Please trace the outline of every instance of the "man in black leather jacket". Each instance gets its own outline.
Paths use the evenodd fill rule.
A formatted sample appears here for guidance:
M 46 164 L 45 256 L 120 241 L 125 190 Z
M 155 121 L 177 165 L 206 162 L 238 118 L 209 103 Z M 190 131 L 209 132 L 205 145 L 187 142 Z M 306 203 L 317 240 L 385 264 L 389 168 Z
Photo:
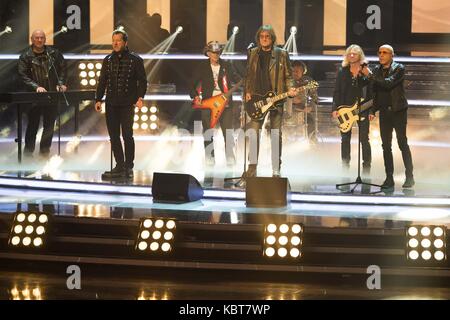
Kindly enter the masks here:
M 395 130 L 399 147 L 402 153 L 403 163 L 404 161 L 406 179 L 402 187 L 407 188 L 413 187 L 415 183 L 413 175 L 413 165 L 412 158 L 406 135 L 408 103 L 405 94 L 403 85 L 404 81 L 405 69 L 403 65 L 393 61 L 394 51 L 390 45 L 383 45 L 378 49 L 379 64 L 371 71 L 366 66 L 362 72 L 368 76 L 372 86 L 374 102 L 369 119 L 372 120 L 376 112 L 380 110 L 380 135 L 381 135 L 386 178 L 382 186 L 385 189 L 393 189 L 395 184 L 393 177 L 394 167 L 392 149 L 392 132 Z
M 27 91 L 42 93 L 49 91 L 66 91 L 66 64 L 63 56 L 57 49 L 49 47 L 45 45 L 46 39 L 45 33 L 41 30 L 34 30 L 30 39 L 32 43 L 29 49 L 20 56 L 18 64 L 18 73 Z M 39 126 L 41 115 L 43 118 L 43 131 L 40 143 L 40 155 L 44 157 L 48 157 L 52 141 L 57 113 L 57 105 L 36 104 L 32 106 L 28 113 L 28 124 L 26 129 L 24 155 L 31 156 L 35 149 L 36 136 Z
M 102 179 L 127 178 L 133 178 L 133 173 L 135 150 L 135 145 L 133 135 L 133 129 L 134 105 L 141 109 L 143 105 L 143 100 L 147 87 L 147 81 L 143 61 L 138 55 L 129 51 L 127 47 L 128 34 L 122 30 L 115 30 L 112 35 L 112 42 L 113 52 L 104 58 L 100 76 L 96 93 L 96 100 L 95 109 L 100 112 L 103 97 L 106 93 L 106 122 L 116 165 L 111 171 L 107 171 L 102 175 Z M 120 130 L 122 130 L 122 135 L 124 142 L 125 156 L 120 139 Z

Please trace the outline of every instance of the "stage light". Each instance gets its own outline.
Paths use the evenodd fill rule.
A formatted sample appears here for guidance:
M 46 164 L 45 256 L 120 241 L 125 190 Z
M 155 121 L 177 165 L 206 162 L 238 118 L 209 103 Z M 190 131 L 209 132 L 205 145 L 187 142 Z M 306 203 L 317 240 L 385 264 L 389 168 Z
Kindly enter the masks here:
M 141 129 L 143 130 L 147 130 L 149 126 L 148 125 L 147 123 L 142 123 L 140 126 Z
M 139 124 L 137 123 L 133 123 L 133 130 L 138 130 L 139 128 Z
M 136 251 L 143 252 L 158 252 L 167 253 L 172 251 L 175 239 L 176 227 L 176 221 L 172 219 L 141 218 L 138 235 L 136 242 Z
M 434 258 L 438 261 L 442 261 L 445 257 L 444 253 L 441 251 L 436 251 L 434 255 Z
M 158 118 L 157 117 L 155 114 L 152 114 L 150 117 L 150 121 L 155 122 L 156 122 Z
M 439 249 L 443 248 L 444 244 L 445 243 L 441 240 L 443 239 L 436 239 L 433 244 L 435 248 Z
M 406 229 L 406 256 L 409 261 L 420 264 L 421 263 L 425 263 L 427 264 L 439 262 L 446 260 L 445 250 L 446 228 L 442 226 L 412 226 Z
M 297 27 L 295 26 L 291 26 L 290 31 L 291 35 L 292 33 L 293 35 L 297 33 Z
M 148 121 L 149 117 L 145 114 L 141 116 L 141 121 L 145 122 Z
M 79 63 L 78 68 L 81 70 L 79 74 L 81 86 L 86 87 L 95 87 L 97 84 L 98 80 L 100 76 L 100 70 L 102 65 L 100 62 L 92 61 L 84 61 Z
M 232 33 L 234 34 L 232 35 L 236 35 L 239 31 L 239 27 L 238 26 L 234 26 L 233 29 Z
M 178 26 L 176 29 L 176 33 L 178 33 L 178 34 L 183 32 L 183 27 L 182 26 Z
M 124 26 L 120 25 L 119 25 L 116 30 L 121 31 L 125 31 L 125 30 Z
M 148 107 L 144 106 L 141 108 L 141 113 L 145 114 L 146 113 L 148 112 Z
M 411 236 L 413 237 L 417 235 L 418 233 L 418 229 L 415 227 L 411 227 L 408 229 L 408 233 L 410 237 Z
M 155 123 L 151 123 L 150 125 L 150 129 L 152 130 L 156 130 L 158 127 L 159 126 Z
M 69 29 L 65 26 L 62 26 L 60 30 L 60 33 L 66 33 L 68 30 Z
M 46 213 L 29 213 L 17 212 L 14 217 L 13 222 L 9 236 L 9 245 L 15 248 L 37 248 L 42 246 L 46 243 L 48 230 L 49 218 Z
M 41 291 L 39 287 L 36 287 L 31 290 L 29 289 L 28 285 L 25 285 L 25 288 L 21 289 L 19 289 L 15 287 L 10 290 L 11 298 L 13 300 L 42 300 L 42 296 Z
M 157 107 L 153 105 L 153 106 L 150 107 L 150 113 L 156 113 L 158 111 Z
M 274 257 L 276 252 L 278 258 L 284 258 L 288 257 L 296 259 L 301 258 L 302 254 L 301 248 L 303 243 L 302 239 L 304 230 L 302 225 L 294 223 L 289 224 L 285 223 L 278 225 L 271 223 L 264 227 L 264 232 L 263 255 L 270 258 Z

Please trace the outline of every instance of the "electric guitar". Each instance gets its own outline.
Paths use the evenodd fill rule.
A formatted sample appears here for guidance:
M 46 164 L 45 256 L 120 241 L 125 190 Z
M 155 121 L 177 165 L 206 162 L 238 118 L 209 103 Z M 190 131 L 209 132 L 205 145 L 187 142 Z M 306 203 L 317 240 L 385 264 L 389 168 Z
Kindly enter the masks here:
M 233 86 L 227 93 L 221 94 L 202 100 L 200 104 L 193 103 L 192 106 L 195 109 L 210 109 L 211 113 L 210 124 L 210 128 L 214 128 L 219 120 L 221 115 L 229 101 L 229 99 L 232 93 L 237 90 L 244 80 L 242 78 L 238 83 Z
M 337 108 L 338 115 L 337 119 L 339 128 L 342 133 L 345 133 L 351 130 L 353 123 L 360 120 L 359 113 L 365 111 L 370 108 L 374 104 L 372 99 L 364 103 L 358 108 L 358 100 L 352 106 L 342 105 Z
M 245 110 L 252 120 L 260 120 L 264 119 L 268 111 L 275 108 L 275 104 L 279 101 L 284 99 L 288 97 L 288 92 L 277 95 L 274 92 L 270 91 L 263 96 L 256 94 L 252 95 L 251 99 L 245 103 Z M 318 83 L 315 81 L 310 81 L 305 85 L 297 88 L 297 89 L 304 90 L 314 89 L 318 87 Z

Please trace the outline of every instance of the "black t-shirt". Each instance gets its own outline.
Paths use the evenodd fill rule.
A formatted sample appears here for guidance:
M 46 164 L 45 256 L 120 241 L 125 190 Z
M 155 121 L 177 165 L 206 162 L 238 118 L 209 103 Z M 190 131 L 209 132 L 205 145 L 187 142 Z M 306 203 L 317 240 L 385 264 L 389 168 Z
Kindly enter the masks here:
M 392 106 L 391 90 L 378 86 L 377 87 L 377 105 L 381 108 L 386 108 Z M 389 73 L 389 68 L 385 69 L 382 69 L 384 79 L 385 78 L 387 78 Z
M 257 68 L 257 72 L 255 92 L 256 94 L 265 95 L 267 92 L 272 90 L 272 86 L 271 84 L 269 70 L 271 57 L 272 55 L 272 51 L 267 51 L 259 50 L 259 57 L 258 61 L 259 61 Z

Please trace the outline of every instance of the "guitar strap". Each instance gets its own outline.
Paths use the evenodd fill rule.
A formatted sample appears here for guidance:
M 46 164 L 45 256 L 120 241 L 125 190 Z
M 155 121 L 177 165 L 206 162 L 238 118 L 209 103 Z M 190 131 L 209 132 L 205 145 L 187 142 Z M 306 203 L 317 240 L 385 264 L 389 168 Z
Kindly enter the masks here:
M 275 86 L 274 91 L 277 96 L 278 93 L 278 86 L 279 68 L 279 58 L 281 50 L 276 47 L 274 47 L 275 53 L 275 63 L 276 67 L 275 72 Z

